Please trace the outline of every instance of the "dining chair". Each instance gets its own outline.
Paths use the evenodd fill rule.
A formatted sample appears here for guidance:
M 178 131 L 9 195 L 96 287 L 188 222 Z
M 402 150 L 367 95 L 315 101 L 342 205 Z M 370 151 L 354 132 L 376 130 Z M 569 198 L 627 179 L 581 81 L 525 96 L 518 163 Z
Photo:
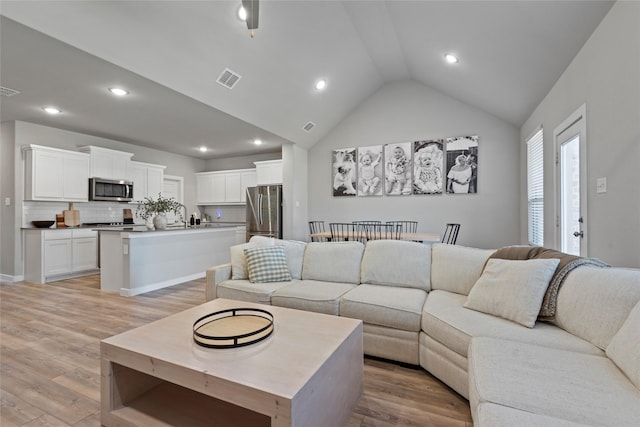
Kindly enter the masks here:
M 402 225 L 388 222 L 384 224 L 385 236 L 386 239 L 399 240 L 403 239 L 402 238 Z
M 460 227 L 460 224 L 448 223 L 447 225 L 441 241 L 442 243 L 455 245 L 456 243 Z
M 310 234 L 325 232 L 325 226 L 324 221 L 309 221 L 309 228 Z M 315 237 L 311 236 L 311 241 L 314 242 L 322 242 L 327 240 L 323 237 Z
M 356 221 L 352 221 L 353 224 L 380 224 L 383 222 L 379 220 L 358 220 Z
M 366 236 L 363 227 L 360 225 L 352 223 L 329 223 L 329 226 L 331 234 L 331 241 L 359 241 L 366 244 Z
M 401 220 L 403 221 L 387 221 L 386 224 L 399 225 L 401 226 L 401 232 L 404 233 L 417 233 L 418 222 L 416 221 L 407 221 Z

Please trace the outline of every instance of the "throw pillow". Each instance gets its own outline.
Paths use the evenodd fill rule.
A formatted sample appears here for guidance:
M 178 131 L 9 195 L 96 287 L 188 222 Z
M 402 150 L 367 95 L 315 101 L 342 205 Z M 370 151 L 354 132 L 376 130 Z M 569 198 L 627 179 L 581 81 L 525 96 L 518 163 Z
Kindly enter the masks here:
M 273 282 L 290 281 L 291 277 L 284 247 L 282 246 L 267 247 L 246 249 L 244 251 L 246 257 L 249 280 L 252 283 L 262 283 Z
M 559 259 L 510 260 L 498 259 L 489 259 L 482 274 L 471 290 L 464 307 L 510 320 L 530 328 L 534 326 L 547 288 L 559 262 Z
M 626 321 L 614 336 L 611 341 L 606 350 L 606 354 L 626 375 L 636 387 L 640 388 L 640 301 L 631 311 Z
M 266 239 L 254 240 L 255 235 L 248 244 L 246 243 L 233 246 L 230 249 L 230 258 L 232 270 L 232 274 L 231 278 L 234 280 L 244 280 L 248 279 L 248 273 L 246 260 L 244 252 L 244 249 L 253 248 L 273 246 L 274 242 L 274 239 Z

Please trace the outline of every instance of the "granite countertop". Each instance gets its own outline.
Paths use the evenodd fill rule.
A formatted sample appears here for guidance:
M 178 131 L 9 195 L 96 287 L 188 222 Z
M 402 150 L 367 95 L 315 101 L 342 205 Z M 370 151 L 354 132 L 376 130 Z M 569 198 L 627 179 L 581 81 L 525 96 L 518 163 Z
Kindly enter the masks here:
M 62 230 L 89 229 L 99 231 L 135 232 L 146 232 L 190 230 L 202 230 L 216 228 L 233 228 L 246 225 L 245 223 L 235 222 L 206 222 L 199 225 L 189 226 L 185 227 L 184 224 L 180 225 L 170 225 L 164 230 L 149 229 L 144 225 L 133 224 L 121 225 L 105 225 L 101 226 L 89 225 L 81 225 L 77 227 L 46 228 L 28 227 L 20 227 L 24 230 L 39 230 L 43 231 L 48 230 Z

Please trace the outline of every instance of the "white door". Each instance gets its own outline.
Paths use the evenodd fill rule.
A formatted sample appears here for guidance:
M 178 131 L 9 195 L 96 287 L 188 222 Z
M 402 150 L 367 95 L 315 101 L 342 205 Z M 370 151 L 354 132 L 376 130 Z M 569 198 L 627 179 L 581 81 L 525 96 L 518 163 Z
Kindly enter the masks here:
M 563 252 L 579 256 L 587 256 L 587 236 L 586 157 L 586 126 L 585 107 L 584 105 L 554 130 L 556 146 L 556 203 L 557 247 Z
M 168 175 L 164 175 L 162 187 L 162 195 L 167 198 L 172 197 L 177 201 L 182 204 L 184 203 L 183 196 L 183 177 L 177 176 Z M 173 223 L 179 220 L 173 213 L 168 213 L 167 216 L 169 223 Z M 186 211 L 181 214 L 184 216 Z

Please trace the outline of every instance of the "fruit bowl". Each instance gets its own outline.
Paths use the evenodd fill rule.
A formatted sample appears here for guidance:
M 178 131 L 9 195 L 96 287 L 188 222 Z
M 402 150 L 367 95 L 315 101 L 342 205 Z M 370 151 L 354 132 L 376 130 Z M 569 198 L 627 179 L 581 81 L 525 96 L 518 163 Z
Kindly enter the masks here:
M 54 223 L 56 221 L 50 220 L 42 220 L 40 221 L 32 221 L 32 224 L 37 228 L 47 228 L 51 227 Z

